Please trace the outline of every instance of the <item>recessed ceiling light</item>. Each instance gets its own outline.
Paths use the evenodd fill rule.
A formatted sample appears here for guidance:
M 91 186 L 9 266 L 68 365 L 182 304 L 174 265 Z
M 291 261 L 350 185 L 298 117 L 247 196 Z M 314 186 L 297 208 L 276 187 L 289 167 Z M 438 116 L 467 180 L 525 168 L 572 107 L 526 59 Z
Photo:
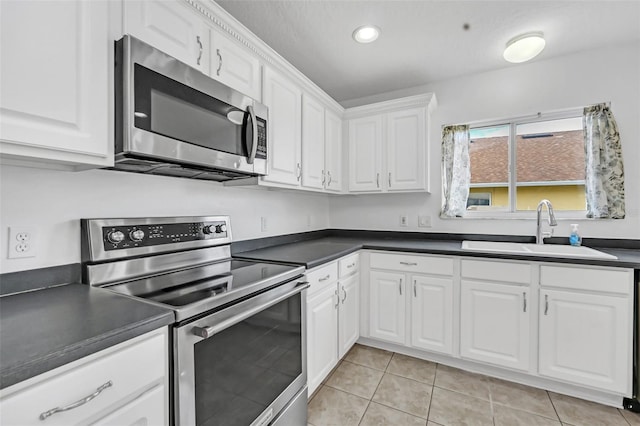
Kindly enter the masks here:
M 504 59 L 508 61 L 508 62 L 517 63 L 525 62 L 537 56 L 545 47 L 545 41 L 542 32 L 533 32 L 520 35 L 510 40 L 503 54 Z
M 374 41 L 378 38 L 380 31 L 377 27 L 370 25 L 366 25 L 356 29 L 351 36 L 355 39 L 354 40 L 360 43 L 369 43 Z

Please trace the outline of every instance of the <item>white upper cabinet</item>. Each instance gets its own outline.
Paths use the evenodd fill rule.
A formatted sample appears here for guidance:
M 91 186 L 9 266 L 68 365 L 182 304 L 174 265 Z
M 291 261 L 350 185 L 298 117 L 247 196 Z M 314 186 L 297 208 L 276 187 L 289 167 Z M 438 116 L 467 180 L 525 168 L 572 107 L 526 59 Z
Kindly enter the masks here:
M 398 111 L 387 114 L 386 121 L 386 139 L 387 187 L 388 191 L 413 190 L 426 190 L 425 172 L 427 163 L 426 158 L 426 122 L 427 114 L 426 107 Z
M 111 112 L 113 105 L 113 43 L 110 32 L 110 13 L 115 5 L 105 1 L 78 1 L 59 2 L 0 1 L 1 31 L 0 60 L 1 65 L 0 98 L 0 150 L 3 162 L 19 164 L 26 161 L 31 164 L 44 162 L 74 169 L 109 166 L 113 165 L 113 124 Z
M 435 96 L 431 93 L 348 109 L 344 112 L 349 122 L 348 128 L 349 158 L 349 192 L 429 191 L 428 182 L 428 163 L 427 159 L 429 119 L 430 112 L 435 106 Z
M 337 192 L 341 192 L 343 189 L 342 170 L 343 166 L 342 161 L 342 119 L 330 110 L 326 108 L 325 113 L 325 165 L 326 177 L 324 186 L 326 191 Z
M 203 16 L 194 11 L 185 3 L 178 1 L 150 1 L 128 0 L 123 2 L 124 6 L 124 32 L 133 36 L 153 46 L 167 54 L 185 63 L 206 73 L 208 72 L 209 33 Z
M 323 189 L 325 184 L 326 177 L 325 164 L 325 110 L 323 106 L 311 97 L 305 94 L 303 97 L 302 112 L 302 186 L 310 188 Z
M 273 182 L 290 186 L 299 186 L 301 179 L 301 151 L 302 93 L 298 86 L 271 68 L 265 66 L 264 73 L 264 93 L 263 102 L 269 109 L 268 134 L 268 175 L 262 179 L 267 182 Z
M 210 60 L 209 73 L 213 78 L 257 100 L 261 100 L 261 69 L 258 57 L 221 32 L 212 28 L 210 31 L 210 51 L 209 56 Z
M 349 192 L 368 192 L 381 191 L 381 181 L 380 183 L 382 164 L 382 115 L 376 115 L 368 117 L 349 120 L 348 128 L 349 130 Z

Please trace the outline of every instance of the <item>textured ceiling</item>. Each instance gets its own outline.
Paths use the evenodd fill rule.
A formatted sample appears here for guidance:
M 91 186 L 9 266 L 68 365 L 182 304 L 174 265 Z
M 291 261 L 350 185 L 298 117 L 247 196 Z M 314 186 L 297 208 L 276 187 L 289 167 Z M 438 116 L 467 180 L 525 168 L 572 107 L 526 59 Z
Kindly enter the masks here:
M 458 76 L 518 65 L 505 62 L 501 55 L 507 41 L 517 35 L 531 31 L 543 31 L 547 42 L 546 48 L 534 61 L 640 39 L 640 0 L 622 1 L 603 0 L 599 1 L 453 1 L 415 1 L 393 0 L 382 1 L 268 0 L 216 0 L 221 6 L 335 99 L 339 102 L 421 85 Z M 351 37 L 353 29 L 365 24 L 374 24 L 382 30 L 377 42 L 364 45 L 357 44 Z M 463 30 L 464 23 L 469 24 L 469 30 Z

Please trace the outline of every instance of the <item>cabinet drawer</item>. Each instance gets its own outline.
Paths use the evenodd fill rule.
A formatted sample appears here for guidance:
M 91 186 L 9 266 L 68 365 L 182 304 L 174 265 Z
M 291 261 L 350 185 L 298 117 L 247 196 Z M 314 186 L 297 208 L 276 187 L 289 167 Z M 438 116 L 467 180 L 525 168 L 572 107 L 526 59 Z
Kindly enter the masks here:
M 0 408 L 3 424 L 12 425 L 45 425 L 38 416 L 57 407 L 64 407 L 95 393 L 97 389 L 106 383 L 111 382 L 111 386 L 107 387 L 98 395 L 88 402 L 71 410 L 56 413 L 46 418 L 46 425 L 65 425 L 76 424 L 103 411 L 117 407 L 120 401 L 143 390 L 153 383 L 163 383 L 165 375 L 167 353 L 166 332 L 133 344 L 124 343 L 122 348 L 115 351 L 107 349 L 109 353 L 88 362 L 78 361 L 80 365 L 70 369 L 61 366 L 64 371 L 26 388 L 9 395 L 0 401 Z
M 472 278 L 495 282 L 517 283 L 524 284 L 530 284 L 531 280 L 532 272 L 530 264 L 502 261 L 467 260 L 465 259 L 461 261 L 461 276 L 465 278 Z
M 426 256 L 419 256 L 400 254 L 372 253 L 370 259 L 371 268 L 378 269 L 386 269 L 411 273 L 421 273 L 437 275 L 453 275 L 453 258 Z
M 322 289 L 327 285 L 335 282 L 338 278 L 338 262 L 334 261 L 326 265 L 324 265 L 307 272 L 306 276 L 310 286 L 308 293 L 308 295 L 312 294 Z
M 355 273 L 359 271 L 359 252 L 354 254 L 343 258 L 338 261 L 339 269 L 339 277 L 342 278 L 350 275 Z
M 580 290 L 599 291 L 626 295 L 631 293 L 633 281 L 633 271 L 630 269 L 622 269 L 616 270 L 608 269 L 586 268 L 582 265 L 570 266 L 558 266 L 542 265 L 540 273 L 540 282 L 542 286 L 549 287 L 557 287 Z

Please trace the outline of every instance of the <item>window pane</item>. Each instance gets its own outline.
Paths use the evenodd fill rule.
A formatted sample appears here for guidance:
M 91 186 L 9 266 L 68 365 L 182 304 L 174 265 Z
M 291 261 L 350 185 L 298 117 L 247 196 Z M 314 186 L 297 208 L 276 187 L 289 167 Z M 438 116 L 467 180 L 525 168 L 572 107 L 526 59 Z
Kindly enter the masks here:
M 471 181 L 470 194 L 467 204 L 467 210 L 503 210 L 508 209 L 509 204 L 508 187 L 508 171 L 509 157 L 508 142 L 509 126 L 470 128 L 470 147 L 469 151 L 471 172 Z
M 581 116 L 567 119 L 545 121 L 518 125 L 516 129 L 516 179 L 517 191 L 516 198 L 517 210 L 535 210 L 540 200 L 545 198 L 550 200 L 555 210 L 586 210 L 585 193 L 585 162 L 584 145 Z

